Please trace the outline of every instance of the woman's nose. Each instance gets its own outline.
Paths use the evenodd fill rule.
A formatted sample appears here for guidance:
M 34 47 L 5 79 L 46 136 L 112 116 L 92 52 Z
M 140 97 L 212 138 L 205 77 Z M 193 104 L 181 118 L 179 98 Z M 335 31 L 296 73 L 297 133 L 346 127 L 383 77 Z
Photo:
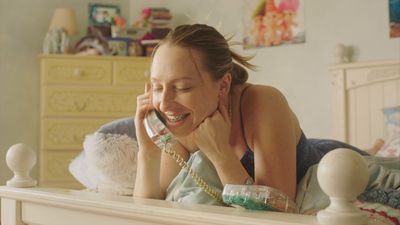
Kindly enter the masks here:
M 167 111 L 169 107 L 174 100 L 174 94 L 170 91 L 166 90 L 162 93 L 160 101 L 160 110 L 163 111 Z

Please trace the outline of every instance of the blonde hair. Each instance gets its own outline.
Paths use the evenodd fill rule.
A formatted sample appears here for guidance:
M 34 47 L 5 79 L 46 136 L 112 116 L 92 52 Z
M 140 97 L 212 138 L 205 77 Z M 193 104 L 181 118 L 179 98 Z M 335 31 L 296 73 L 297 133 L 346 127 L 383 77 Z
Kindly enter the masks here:
M 223 77 L 227 73 L 232 73 L 232 84 L 242 84 L 246 82 L 248 78 L 248 73 L 244 67 L 253 70 L 257 67 L 248 61 L 254 57 L 249 57 L 240 55 L 231 50 L 227 39 L 214 28 L 210 26 L 202 24 L 194 24 L 192 25 L 182 25 L 177 27 L 168 34 L 156 47 L 153 52 L 153 56 L 160 45 L 169 44 L 187 48 L 194 49 L 202 54 L 202 64 L 207 71 L 211 74 L 214 80 L 218 80 Z

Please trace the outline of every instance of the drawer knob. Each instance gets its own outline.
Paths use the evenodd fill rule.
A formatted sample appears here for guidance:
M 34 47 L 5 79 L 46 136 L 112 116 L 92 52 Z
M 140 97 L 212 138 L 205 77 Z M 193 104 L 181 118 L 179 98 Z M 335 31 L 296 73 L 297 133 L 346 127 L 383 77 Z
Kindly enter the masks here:
M 73 71 L 73 75 L 76 77 L 81 77 L 85 74 L 84 73 L 80 68 L 75 68 Z

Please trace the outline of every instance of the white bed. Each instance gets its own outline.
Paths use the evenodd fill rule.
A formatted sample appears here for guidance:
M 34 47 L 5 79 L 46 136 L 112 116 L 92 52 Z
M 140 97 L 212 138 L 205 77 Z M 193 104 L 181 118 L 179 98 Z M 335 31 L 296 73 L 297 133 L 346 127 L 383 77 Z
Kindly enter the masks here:
M 0 190 L 1 204 L 1 225 L 41 224 L 94 224 L 98 225 L 105 224 L 212 224 L 262 224 L 291 225 L 307 225 L 320 224 L 315 216 L 255 211 L 247 211 L 239 209 L 204 205 L 186 205 L 164 201 L 102 195 L 97 193 L 60 189 L 48 189 L 36 187 L 32 188 L 15 188 L 3 186 Z M 329 68 L 332 75 L 333 97 L 333 137 L 337 139 L 351 143 L 363 148 L 370 146 L 375 139 L 384 135 L 382 106 L 400 105 L 400 60 L 381 61 L 358 63 L 337 64 Z

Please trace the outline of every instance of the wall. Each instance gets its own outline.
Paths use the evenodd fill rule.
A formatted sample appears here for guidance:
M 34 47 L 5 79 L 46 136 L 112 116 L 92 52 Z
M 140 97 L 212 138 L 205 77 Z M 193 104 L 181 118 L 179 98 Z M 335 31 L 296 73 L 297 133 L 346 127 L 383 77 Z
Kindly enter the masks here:
M 334 46 L 340 42 L 354 47 L 354 57 L 356 61 L 374 60 L 396 58 L 400 58 L 400 38 L 394 39 L 389 39 L 388 18 L 388 2 L 372 0 L 305 0 L 305 13 L 306 43 L 301 44 L 267 48 L 262 48 L 255 50 L 240 50 L 244 54 L 257 54 L 252 62 L 259 66 L 259 71 L 250 73 L 250 82 L 271 85 L 280 89 L 286 96 L 292 108 L 299 117 L 303 129 L 308 137 L 329 137 L 331 126 L 330 121 L 332 109 L 330 99 L 330 79 L 326 68 L 333 63 L 332 54 Z M 220 31 L 224 34 L 236 34 L 235 39 L 241 41 L 241 22 L 242 10 L 244 1 L 218 0 L 176 0 L 172 1 L 158 0 L 131 0 L 131 19 L 136 20 L 141 8 L 147 6 L 167 6 L 175 16 L 173 24 L 192 23 L 193 20 L 215 26 L 221 24 Z
M 80 31 L 79 35 L 71 41 L 75 41 L 86 34 L 88 12 L 88 0 L 72 0 L 68 1 L 56 0 L 42 0 L 28 1 L 18 0 L 12 1 L 0 0 L 0 80 L 0 185 L 4 185 L 6 181 L 11 178 L 12 174 L 8 169 L 5 162 L 5 157 L 7 149 L 13 144 L 21 142 L 25 143 L 37 150 L 39 145 L 39 66 L 37 57 L 42 51 L 42 43 L 51 19 L 54 9 L 60 7 L 70 7 L 75 9 L 77 14 Z M 127 15 L 129 11 L 129 0 L 97 0 L 94 2 L 103 3 L 121 4 L 122 14 Z M 37 175 L 37 167 L 35 167 L 33 173 L 36 178 Z

